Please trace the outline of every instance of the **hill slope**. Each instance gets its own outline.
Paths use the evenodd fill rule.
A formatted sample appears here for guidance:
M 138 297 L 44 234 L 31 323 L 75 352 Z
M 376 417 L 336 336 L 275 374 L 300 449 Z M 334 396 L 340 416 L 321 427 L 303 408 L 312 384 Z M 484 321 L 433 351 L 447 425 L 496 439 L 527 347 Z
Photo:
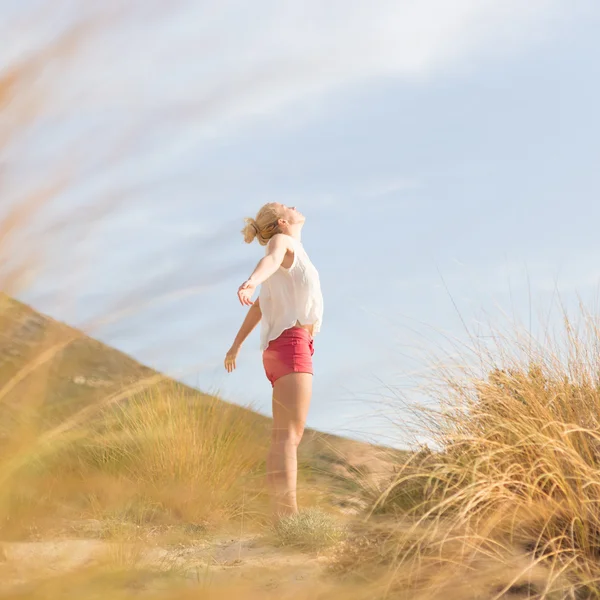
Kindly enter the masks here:
M 154 385 L 173 385 L 173 381 L 121 352 L 87 336 L 82 332 L 41 314 L 25 304 L 2 294 L 0 298 L 0 394 L 3 398 L 1 434 L 23 409 L 23 399 L 35 397 L 37 406 L 47 422 L 54 423 L 69 416 L 78 410 L 145 382 Z M 300 448 L 300 466 L 313 472 L 314 476 L 349 482 L 356 472 L 375 479 L 388 475 L 393 465 L 403 453 L 345 438 L 308 429 Z M 214 401 L 215 398 L 183 384 L 177 384 L 179 392 L 193 401 L 200 402 Z M 269 436 L 270 419 L 257 414 L 247 408 L 235 406 L 234 410 L 242 414 L 247 413 L 256 425 L 265 429 L 265 436 Z M 232 405 L 218 398 L 218 402 L 231 409 Z M 319 481 L 325 485 L 329 482 Z

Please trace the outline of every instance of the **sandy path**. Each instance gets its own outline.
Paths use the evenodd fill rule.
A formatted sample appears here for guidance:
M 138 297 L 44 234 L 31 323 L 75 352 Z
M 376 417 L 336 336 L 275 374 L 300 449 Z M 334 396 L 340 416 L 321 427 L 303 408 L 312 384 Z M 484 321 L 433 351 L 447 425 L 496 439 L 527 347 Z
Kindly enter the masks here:
M 143 545 L 139 543 L 105 541 L 94 539 L 61 539 L 40 541 L 3 543 L 4 559 L 0 564 L 0 591 L 88 567 L 137 569 L 144 573 L 155 572 L 158 580 L 161 574 L 168 574 L 179 581 L 214 585 L 238 583 L 263 590 L 266 597 L 283 597 L 300 587 L 316 583 L 322 576 L 328 557 L 277 548 L 260 536 L 247 536 L 236 538 L 229 536 L 178 548 Z

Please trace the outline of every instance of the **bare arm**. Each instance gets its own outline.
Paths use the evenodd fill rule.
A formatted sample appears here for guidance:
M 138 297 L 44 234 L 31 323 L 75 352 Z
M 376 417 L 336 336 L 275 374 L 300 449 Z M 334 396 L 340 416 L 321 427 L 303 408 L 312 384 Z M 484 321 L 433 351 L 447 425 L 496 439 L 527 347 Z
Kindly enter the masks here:
M 225 367 L 228 372 L 232 372 L 236 367 L 236 362 L 237 356 L 241 347 L 244 342 L 260 321 L 262 317 L 259 300 L 258 300 L 252 304 L 238 332 L 231 348 L 227 353 L 225 360 Z
M 283 235 L 279 234 L 273 237 L 268 246 L 266 255 L 260 260 L 249 279 L 257 286 L 261 284 L 277 271 L 282 264 L 289 246 L 288 237 Z
M 233 345 L 238 347 L 242 345 L 246 339 L 259 323 L 262 317 L 259 300 L 257 299 L 250 308 L 234 341 Z
M 249 279 L 241 285 L 238 291 L 238 297 L 243 305 L 252 305 L 252 296 L 257 287 L 274 274 L 282 264 L 289 248 L 289 241 L 286 235 L 278 234 L 271 239 L 265 257 L 260 260 Z

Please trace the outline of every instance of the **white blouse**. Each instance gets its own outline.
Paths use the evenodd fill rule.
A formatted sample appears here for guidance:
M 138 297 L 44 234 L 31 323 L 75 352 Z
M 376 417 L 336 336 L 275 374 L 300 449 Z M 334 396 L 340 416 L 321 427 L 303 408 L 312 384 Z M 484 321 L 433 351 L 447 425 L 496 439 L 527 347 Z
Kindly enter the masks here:
M 261 328 L 261 351 L 265 351 L 270 342 L 280 336 L 284 331 L 297 325 L 313 325 L 313 334 L 319 333 L 323 316 L 323 299 L 318 272 L 310 260 L 301 242 L 290 236 L 294 249 L 294 258 L 292 266 L 288 269 L 282 266 L 262 284 L 259 297 L 262 315 Z

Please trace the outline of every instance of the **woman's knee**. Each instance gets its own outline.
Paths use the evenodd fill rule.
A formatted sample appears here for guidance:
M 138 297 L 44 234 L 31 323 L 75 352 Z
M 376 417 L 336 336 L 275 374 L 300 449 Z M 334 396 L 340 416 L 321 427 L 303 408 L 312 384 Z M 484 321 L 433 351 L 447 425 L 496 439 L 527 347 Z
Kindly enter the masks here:
M 289 446 L 298 447 L 302 439 L 304 431 L 304 427 L 297 427 L 295 428 L 288 428 L 277 430 L 279 429 L 274 428 L 272 434 L 272 443 L 275 445 Z
M 296 447 L 298 447 L 302 439 L 304 431 L 304 428 L 299 428 L 289 432 L 288 437 L 288 443 Z

